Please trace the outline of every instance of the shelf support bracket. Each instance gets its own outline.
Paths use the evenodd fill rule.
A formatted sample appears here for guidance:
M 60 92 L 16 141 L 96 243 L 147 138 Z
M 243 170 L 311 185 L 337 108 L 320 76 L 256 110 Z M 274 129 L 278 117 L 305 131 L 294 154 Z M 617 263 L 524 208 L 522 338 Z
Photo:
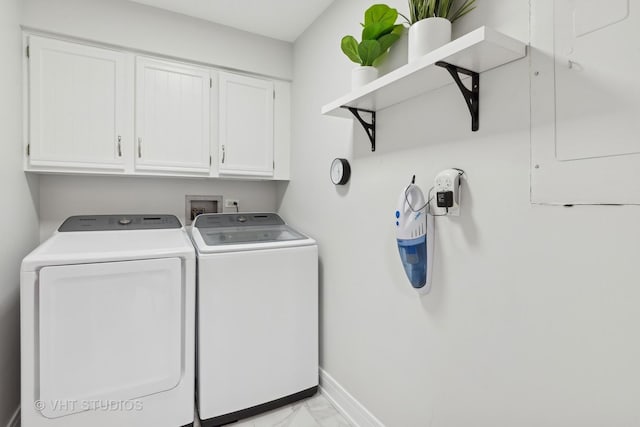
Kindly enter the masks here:
M 344 108 L 348 109 L 360 123 L 367 134 L 371 143 L 371 151 L 374 152 L 376 147 L 376 112 L 370 110 L 355 108 L 356 107 L 341 106 Z M 360 112 L 363 112 L 371 114 L 371 122 L 369 123 L 364 120 L 361 115 Z
M 435 65 L 445 68 L 450 73 L 461 92 L 471 114 L 472 127 L 472 131 L 477 131 L 479 128 L 479 73 L 465 69 L 439 60 Z M 461 81 L 460 74 L 471 76 L 472 80 L 471 89 L 470 91 Z

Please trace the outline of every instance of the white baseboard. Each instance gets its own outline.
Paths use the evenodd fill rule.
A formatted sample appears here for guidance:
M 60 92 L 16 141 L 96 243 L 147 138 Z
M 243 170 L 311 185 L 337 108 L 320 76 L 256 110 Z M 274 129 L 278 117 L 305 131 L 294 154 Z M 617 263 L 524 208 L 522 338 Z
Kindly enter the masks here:
M 383 423 L 372 414 L 332 377 L 324 370 L 320 368 L 320 388 L 321 392 L 354 427 L 385 427 Z
M 18 407 L 9 421 L 7 425 L 7 427 L 20 427 L 20 407 Z

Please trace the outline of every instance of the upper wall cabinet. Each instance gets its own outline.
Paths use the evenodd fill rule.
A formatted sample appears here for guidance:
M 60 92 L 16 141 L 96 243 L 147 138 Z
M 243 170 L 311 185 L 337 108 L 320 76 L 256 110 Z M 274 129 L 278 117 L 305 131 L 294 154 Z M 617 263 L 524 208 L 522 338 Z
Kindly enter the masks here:
M 171 171 L 210 174 L 210 85 L 211 77 L 208 69 L 142 57 L 137 57 L 136 64 L 136 140 L 135 166 L 137 170 Z
M 29 41 L 29 139 L 27 147 L 27 167 L 58 169 L 91 169 L 101 171 L 121 171 L 125 169 L 126 147 L 131 141 L 127 138 L 128 116 L 126 109 L 126 90 L 127 66 L 126 55 L 116 51 L 32 36 Z
M 144 56 L 129 52 L 32 35 L 27 35 L 25 93 L 29 114 L 25 115 L 24 168 L 28 172 L 191 177 L 197 176 L 245 179 L 289 180 L 290 150 L 290 83 L 224 72 L 205 66 Z
M 219 169 L 220 175 L 273 176 L 274 172 L 274 99 L 275 95 L 273 82 L 246 76 L 220 72 L 219 77 Z

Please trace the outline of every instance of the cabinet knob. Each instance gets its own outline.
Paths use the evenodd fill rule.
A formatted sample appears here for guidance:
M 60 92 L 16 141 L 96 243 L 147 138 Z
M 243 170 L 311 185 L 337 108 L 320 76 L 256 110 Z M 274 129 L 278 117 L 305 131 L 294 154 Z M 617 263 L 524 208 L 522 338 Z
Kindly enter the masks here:
M 118 143 L 117 146 L 118 153 L 118 157 L 122 157 L 122 147 L 121 142 L 122 138 L 119 134 L 117 138 Z
M 138 137 L 138 157 L 141 158 L 142 156 L 142 138 L 140 137 Z
M 225 149 L 225 145 L 222 145 L 222 156 L 221 163 L 223 163 L 224 165 L 225 161 L 226 153 Z

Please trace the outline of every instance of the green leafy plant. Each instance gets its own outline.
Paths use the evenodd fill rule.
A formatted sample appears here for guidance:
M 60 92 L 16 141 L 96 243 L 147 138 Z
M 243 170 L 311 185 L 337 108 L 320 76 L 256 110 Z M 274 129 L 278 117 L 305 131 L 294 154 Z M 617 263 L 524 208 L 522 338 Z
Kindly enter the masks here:
M 475 0 L 465 0 L 459 7 L 454 8 L 455 4 L 460 2 L 457 0 L 409 0 L 409 18 L 401 14 L 407 21 L 411 25 L 421 20 L 433 17 L 439 17 L 448 19 L 452 23 L 463 16 L 475 9 Z
M 350 60 L 363 66 L 376 66 L 382 61 L 389 49 L 400 37 L 404 29 L 402 24 L 395 25 L 398 15 L 398 11 L 384 4 L 375 4 L 365 11 L 362 35 L 362 40 L 359 44 L 356 39 L 350 35 L 343 37 L 341 44 L 341 49 Z

